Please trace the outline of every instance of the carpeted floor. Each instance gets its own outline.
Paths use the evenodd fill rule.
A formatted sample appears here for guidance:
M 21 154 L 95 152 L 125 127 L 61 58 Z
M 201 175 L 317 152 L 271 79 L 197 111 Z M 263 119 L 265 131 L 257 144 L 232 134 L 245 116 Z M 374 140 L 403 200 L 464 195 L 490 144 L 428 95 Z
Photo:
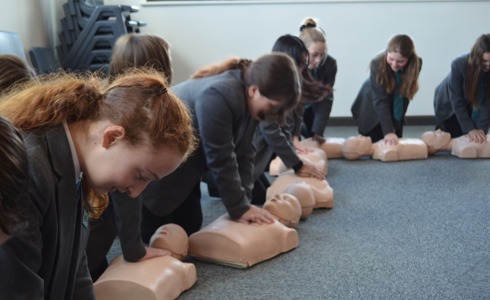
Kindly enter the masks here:
M 245 270 L 192 260 L 197 270 L 197 283 L 177 299 L 183 300 L 200 299 L 490 299 L 490 203 L 487 192 L 490 175 L 490 159 L 459 159 L 446 153 L 433 156 L 426 160 L 395 162 L 382 162 L 369 159 L 354 161 L 339 159 L 329 160 L 327 180 L 333 189 L 335 196 L 335 207 L 331 209 L 318 209 L 306 220 L 301 222 L 297 228 L 300 240 L 298 248 Z M 226 212 L 218 198 L 203 196 L 204 225 Z M 355 127 L 333 127 L 326 135 L 333 137 L 345 137 L 356 135 Z M 424 130 L 432 130 L 432 126 L 406 127 L 405 137 L 419 137 Z M 117 243 L 113 247 L 112 256 L 119 254 Z M 203 194 L 208 191 L 203 184 Z

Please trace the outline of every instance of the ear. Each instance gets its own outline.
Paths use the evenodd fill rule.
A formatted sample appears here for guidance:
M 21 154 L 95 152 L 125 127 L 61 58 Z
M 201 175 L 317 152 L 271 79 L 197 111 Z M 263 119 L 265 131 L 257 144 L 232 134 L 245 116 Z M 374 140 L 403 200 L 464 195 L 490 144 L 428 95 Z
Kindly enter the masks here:
M 249 86 L 247 90 L 249 98 L 252 98 L 258 91 L 259 93 L 259 89 L 257 85 L 252 85 L 250 86 Z
M 105 128 L 103 134 L 102 141 L 102 145 L 104 148 L 108 148 L 113 145 L 120 141 L 124 138 L 125 134 L 125 130 L 123 127 L 116 125 L 112 125 Z

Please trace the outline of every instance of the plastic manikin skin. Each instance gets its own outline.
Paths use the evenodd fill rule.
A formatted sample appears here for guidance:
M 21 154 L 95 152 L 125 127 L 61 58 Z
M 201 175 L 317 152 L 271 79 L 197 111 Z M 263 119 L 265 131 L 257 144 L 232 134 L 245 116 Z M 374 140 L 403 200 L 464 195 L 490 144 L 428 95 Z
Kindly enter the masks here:
M 301 214 L 301 205 L 298 199 L 294 195 L 286 193 L 278 194 L 271 198 L 266 200 L 263 206 L 263 208 L 267 210 L 277 218 L 279 222 L 283 224 L 288 227 L 295 228 L 298 224 L 300 220 Z
M 428 150 L 426 145 L 423 141 L 419 139 L 409 138 L 400 138 L 397 145 L 390 145 L 386 144 L 383 140 L 378 141 L 377 143 L 373 144 L 373 153 L 372 158 L 377 160 L 386 161 L 399 161 L 410 160 L 427 159 L 428 155 Z
M 442 152 L 451 151 L 452 146 L 451 143 L 451 135 L 447 132 L 443 131 L 439 129 L 435 131 L 428 131 L 424 132 L 421 136 L 421 140 L 427 145 L 428 151 L 429 154 L 433 154 L 437 152 Z
M 370 137 L 359 135 L 347 138 L 342 146 L 343 155 L 346 159 L 351 160 L 356 160 L 364 157 L 368 157 L 372 156 L 372 142 Z
M 277 194 L 284 193 L 289 186 L 296 183 L 303 182 L 309 185 L 313 192 L 315 201 L 314 208 L 333 208 L 334 204 L 334 197 L 333 190 L 325 179 L 321 180 L 314 178 L 299 177 L 291 170 L 281 174 L 277 179 L 272 182 L 271 186 L 267 189 L 266 194 L 266 199 L 270 198 Z M 297 195 L 297 199 L 301 201 Z
M 176 224 L 165 224 L 158 228 L 152 236 L 149 243 L 150 247 L 156 248 L 165 249 L 170 251 L 172 256 L 180 260 L 184 259 L 188 252 L 188 238 L 187 234 L 184 229 L 180 226 Z
M 451 155 L 461 158 L 490 158 L 490 135 L 487 135 L 487 141 L 484 143 L 476 143 L 470 141 L 468 135 L 464 135 L 456 138 L 453 138 L 451 143 L 452 145 Z
M 168 224 L 159 228 L 151 238 L 151 246 L 156 248 L 162 246 L 173 254 L 157 257 L 133 263 L 127 262 L 124 260 L 122 255 L 113 260 L 106 270 L 94 284 L 95 295 L 97 300 L 132 300 L 136 299 L 147 300 L 161 300 L 176 299 L 181 293 L 194 285 L 197 279 L 196 270 L 194 265 L 190 263 L 185 263 L 175 257 L 182 257 L 183 253 L 187 253 L 188 238 L 185 232 L 180 226 L 173 224 Z M 176 253 L 172 252 L 176 249 Z
M 427 145 L 421 139 L 405 138 L 400 138 L 397 145 L 387 145 L 383 139 L 373 144 L 370 137 L 359 135 L 347 138 L 343 146 L 344 157 L 350 160 L 354 160 L 366 157 L 370 157 L 373 159 L 383 161 L 396 161 L 409 160 L 426 159 L 428 155 Z
M 439 152 L 451 152 L 451 155 L 461 158 L 490 158 L 490 144 L 488 140 L 490 140 L 490 135 L 487 135 L 487 141 L 486 143 L 476 143 L 470 141 L 468 135 L 465 135 L 451 139 L 450 133 L 439 130 L 434 131 L 429 131 L 425 132 L 421 135 L 421 139 L 425 142 L 429 150 L 429 154 L 433 154 Z
M 328 159 L 343 158 L 342 146 L 345 142 L 345 138 L 335 137 L 326 137 L 324 143 L 320 145 L 316 140 L 315 142 L 312 138 L 308 138 L 301 141 L 300 144 L 306 147 L 310 147 L 322 149 L 326 154 Z
M 228 214 L 224 214 L 197 232 L 193 233 L 189 238 L 189 255 L 198 259 L 239 268 L 247 268 L 258 263 L 274 257 L 282 253 L 292 250 L 298 246 L 298 234 L 296 230 L 288 227 L 275 219 L 272 224 L 264 224 L 260 225 L 255 223 L 245 224 L 230 219 Z
M 326 155 L 324 151 L 318 148 L 309 147 L 311 152 L 304 154 L 298 154 L 298 156 L 303 162 L 307 162 L 313 165 L 317 170 L 327 174 L 328 165 L 327 164 L 327 159 Z M 272 176 L 277 176 L 282 173 L 288 170 L 280 158 L 276 156 L 271 162 L 269 168 L 269 174 Z

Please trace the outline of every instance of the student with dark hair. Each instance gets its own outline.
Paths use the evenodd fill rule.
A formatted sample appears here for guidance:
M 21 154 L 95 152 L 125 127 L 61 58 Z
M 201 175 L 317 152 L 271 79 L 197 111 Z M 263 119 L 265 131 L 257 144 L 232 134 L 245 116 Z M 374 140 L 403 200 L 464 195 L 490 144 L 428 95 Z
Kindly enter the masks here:
M 323 84 L 312 77 L 308 69 L 309 61 L 309 52 L 302 40 L 295 36 L 287 34 L 278 38 L 272 47 L 272 52 L 280 52 L 289 55 L 295 62 L 300 72 L 302 84 L 301 100 L 297 107 L 288 114 L 283 125 L 267 120 L 259 122 L 256 132 L 254 140 L 256 151 L 254 171 L 254 185 L 252 203 L 257 204 L 263 204 L 265 201 L 265 195 L 270 183 L 267 177 L 264 173 L 273 155 L 278 155 L 287 167 L 293 169 L 298 176 L 305 177 L 314 177 L 318 179 L 325 179 L 326 174 L 320 171 L 315 169 L 313 165 L 307 162 L 303 162 L 298 156 L 297 151 L 301 152 L 305 150 L 299 144 L 304 107 L 304 103 L 313 103 L 316 101 L 322 101 L 327 94 L 331 93 L 331 87 Z
M 219 74 L 211 72 L 200 72 L 205 77 L 186 81 L 171 88 L 187 105 L 192 113 L 194 128 L 199 136 L 200 142 L 198 150 L 172 174 L 164 179 L 149 185 L 148 190 L 143 193 L 142 232 L 143 240 L 147 242 L 158 227 L 167 223 L 175 223 L 183 227 L 189 235 L 199 230 L 202 224 L 201 194 L 200 185 L 203 174 L 209 169 L 224 204 L 231 219 L 246 223 L 271 223 L 273 219 L 269 212 L 250 203 L 253 184 L 253 169 L 255 152 L 253 142 L 253 137 L 258 121 L 267 120 L 282 121 L 286 113 L 298 104 L 300 92 L 300 76 L 293 60 L 285 54 L 275 53 L 262 56 L 252 62 L 244 60 L 228 60 Z
M 467 133 L 471 141 L 479 143 L 483 143 L 487 141 L 487 135 L 490 125 L 490 34 L 483 34 L 477 39 L 472 48 L 471 52 L 458 57 L 452 61 L 451 67 L 451 71 L 443 81 L 438 86 L 435 91 L 434 100 L 434 106 L 437 123 L 436 129 L 440 129 L 450 133 L 453 139 Z
M 20 200 L 23 193 L 27 193 L 28 183 L 28 161 L 25 147 L 20 133 L 9 121 L 2 117 L 0 117 L 0 165 L 0 181 L 1 185 L 0 192 L 0 266 L 4 272 L 9 271 L 0 282 L 0 296 L 4 299 L 15 299 L 19 294 L 23 294 L 26 299 L 44 299 L 43 290 L 43 280 L 25 264 L 15 249 L 5 246 L 13 236 L 24 236 L 27 234 L 26 229 L 28 222 L 26 214 Z
M 371 137 L 373 143 L 383 139 L 385 143 L 392 145 L 398 144 L 398 138 L 402 137 L 405 116 L 409 103 L 413 98 L 418 90 L 418 82 L 422 61 L 416 53 L 414 43 L 408 35 L 400 34 L 391 38 L 385 51 L 375 57 L 370 64 L 370 76 L 363 84 L 351 108 L 352 115 L 358 126 L 358 132 L 362 135 Z
M 164 74 L 167 80 L 168 85 L 170 85 L 172 80 L 172 63 L 170 53 L 170 47 L 167 41 L 157 35 L 129 33 L 121 36 L 116 41 L 112 50 L 111 61 L 109 67 L 109 72 L 111 79 L 133 68 L 152 68 Z
M 33 69 L 29 67 L 27 63 L 17 56 L 8 54 L 3 54 L 5 55 L 0 55 L 0 95 L 8 93 L 9 90 L 15 87 L 16 84 L 21 84 L 26 81 L 32 80 L 36 75 Z

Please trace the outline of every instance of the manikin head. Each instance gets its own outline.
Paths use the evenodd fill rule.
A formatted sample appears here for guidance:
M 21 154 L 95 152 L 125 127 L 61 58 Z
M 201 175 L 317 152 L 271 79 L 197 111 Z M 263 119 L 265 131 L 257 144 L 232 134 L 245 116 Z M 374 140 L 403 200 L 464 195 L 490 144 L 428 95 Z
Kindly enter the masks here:
M 451 146 L 451 137 L 450 133 L 443 131 L 439 129 L 435 131 L 430 131 L 424 132 L 421 136 L 421 138 L 428 147 L 428 153 L 432 154 L 439 151 L 446 151 L 450 150 Z
M 290 194 L 283 193 L 281 194 L 277 194 L 273 197 L 269 199 L 264 203 L 263 208 L 267 210 L 277 217 L 280 222 L 285 225 L 292 228 L 296 227 L 299 222 L 301 214 L 301 205 L 298 199 L 294 195 Z
M 176 224 L 165 224 L 157 229 L 151 238 L 149 243 L 151 247 L 169 250 L 175 258 L 182 260 L 187 254 L 188 250 L 188 237 L 184 229 L 180 226 Z
M 371 138 L 367 136 L 358 135 L 351 137 L 347 138 L 342 147 L 343 154 L 346 159 L 353 160 L 358 159 L 364 156 L 370 156 L 372 153 L 372 143 Z
M 301 207 L 301 214 L 300 218 L 304 220 L 308 218 L 311 215 L 315 205 L 315 197 L 314 192 L 311 186 L 303 181 L 299 181 L 301 182 L 296 182 L 292 184 L 288 185 L 284 192 L 290 194 L 294 196 L 299 200 Z

